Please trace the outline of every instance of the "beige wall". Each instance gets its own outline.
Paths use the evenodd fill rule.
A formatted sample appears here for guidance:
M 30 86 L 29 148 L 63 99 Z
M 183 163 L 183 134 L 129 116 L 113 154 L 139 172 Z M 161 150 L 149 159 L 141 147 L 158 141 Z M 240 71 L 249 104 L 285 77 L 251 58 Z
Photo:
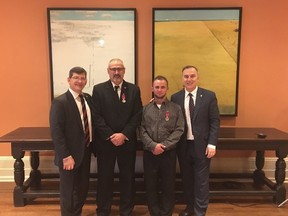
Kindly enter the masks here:
M 48 115 L 50 104 L 50 79 L 48 37 L 46 7 L 82 7 L 105 8 L 137 8 L 138 48 L 138 82 L 141 89 L 143 102 L 147 103 L 151 96 L 152 62 L 152 7 L 218 7 L 239 6 L 243 7 L 240 76 L 239 84 L 238 117 L 226 117 L 222 119 L 222 125 L 243 127 L 248 126 L 275 127 L 284 131 L 288 132 L 288 100 L 286 95 L 288 76 L 287 56 L 288 44 L 288 31 L 286 23 L 288 16 L 288 2 L 284 0 L 273 1 L 269 0 L 253 1 L 233 0 L 145 0 L 141 1 L 133 0 L 75 0 L 71 1 L 63 0 L 28 0 L 24 1 L 14 0 L 1 0 L 0 27 L 0 69 L 1 73 L 0 96 L 0 136 L 20 126 L 48 126 Z M 0 143 L 0 155 L 10 155 L 10 145 L 6 143 Z M 235 152 L 231 155 L 241 156 L 246 154 Z

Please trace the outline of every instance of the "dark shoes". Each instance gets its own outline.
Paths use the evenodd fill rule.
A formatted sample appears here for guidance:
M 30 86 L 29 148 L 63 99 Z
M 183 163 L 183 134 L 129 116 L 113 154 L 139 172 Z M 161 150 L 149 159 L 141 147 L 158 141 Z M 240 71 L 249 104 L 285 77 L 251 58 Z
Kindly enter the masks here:
M 181 211 L 179 214 L 179 216 L 193 216 L 194 214 L 192 210 L 184 209 L 186 210 Z

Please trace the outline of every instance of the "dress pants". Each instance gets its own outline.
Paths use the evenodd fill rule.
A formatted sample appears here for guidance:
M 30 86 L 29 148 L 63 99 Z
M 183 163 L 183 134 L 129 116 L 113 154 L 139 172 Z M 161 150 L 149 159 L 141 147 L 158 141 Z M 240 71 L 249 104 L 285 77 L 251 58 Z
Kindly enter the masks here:
M 113 195 L 113 191 L 114 173 L 116 161 L 118 165 L 119 170 L 120 192 L 120 199 L 119 216 L 131 216 L 134 207 L 135 185 L 135 169 L 136 151 L 132 150 L 128 150 L 121 147 L 118 147 L 113 150 L 99 151 L 97 153 L 97 171 L 98 175 L 97 188 L 97 196 L 96 200 L 97 204 L 97 216 L 110 216 Z
M 181 155 L 179 157 L 179 161 L 182 177 L 184 192 L 186 198 L 187 204 L 186 210 L 193 211 L 195 216 L 205 216 L 208 207 L 209 199 L 209 177 L 210 161 L 212 160 L 205 157 L 198 157 L 195 153 L 195 148 L 197 148 L 193 141 L 187 141 L 187 148 L 184 154 L 183 150 Z
M 79 167 L 75 168 L 72 170 L 67 170 L 59 169 L 60 181 L 60 198 L 61 212 L 61 216 L 81 216 L 82 208 L 86 200 L 87 195 L 89 187 L 90 167 L 91 157 L 91 153 L 88 147 L 87 149 L 86 147 L 83 159 Z
M 173 209 L 175 200 L 175 184 L 176 162 L 176 150 L 175 149 L 164 152 L 162 155 L 153 155 L 153 153 L 149 151 L 144 151 L 143 159 L 144 171 L 144 179 L 146 188 L 148 207 L 151 216 L 172 216 Z

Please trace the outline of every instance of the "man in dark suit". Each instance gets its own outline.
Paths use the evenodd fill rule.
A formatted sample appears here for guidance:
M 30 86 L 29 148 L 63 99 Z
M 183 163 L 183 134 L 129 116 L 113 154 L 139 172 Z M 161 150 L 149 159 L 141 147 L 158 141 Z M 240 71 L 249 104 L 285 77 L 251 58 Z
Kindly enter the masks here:
M 135 190 L 134 186 L 136 151 L 137 138 L 136 137 L 136 128 L 140 125 L 141 119 L 142 104 L 140 94 L 140 89 L 136 85 L 129 83 L 124 80 L 125 68 L 122 59 L 111 59 L 107 69 L 110 79 L 106 82 L 95 85 L 93 89 L 92 99 L 95 106 L 95 118 L 94 118 L 97 155 L 97 171 L 98 175 L 97 188 L 97 215 L 106 216 L 110 215 L 113 192 L 113 186 L 115 163 L 117 162 L 119 169 L 120 193 L 120 206 L 119 211 L 121 216 L 126 216 L 131 215 L 134 207 L 134 196 Z
M 183 135 L 181 140 L 178 145 L 178 157 L 185 195 L 187 203 L 186 209 L 179 214 L 179 216 L 204 216 L 208 207 L 209 199 L 209 171 L 211 158 L 215 155 L 220 123 L 219 111 L 216 96 L 214 92 L 198 87 L 199 76 L 197 67 L 187 65 L 183 68 L 182 73 L 183 84 L 185 88 L 171 96 L 171 100 L 181 106 L 185 119 L 186 130 Z
M 82 92 L 87 82 L 86 73 L 85 69 L 78 67 L 74 67 L 69 72 L 68 82 L 69 88 L 67 92 L 54 99 L 50 111 L 50 126 L 52 138 L 55 149 L 55 164 L 59 167 L 60 181 L 60 193 L 61 215 L 64 216 L 80 216 L 87 196 L 89 183 L 91 153 L 92 129 L 91 121 L 93 110 L 91 96 Z M 83 97 L 82 101 L 85 105 L 85 111 L 81 102 L 82 95 Z

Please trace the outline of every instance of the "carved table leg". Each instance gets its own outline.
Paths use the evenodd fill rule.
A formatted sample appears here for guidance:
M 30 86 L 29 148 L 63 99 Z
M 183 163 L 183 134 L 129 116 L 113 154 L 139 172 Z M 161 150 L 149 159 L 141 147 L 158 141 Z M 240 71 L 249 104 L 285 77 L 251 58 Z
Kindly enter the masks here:
M 38 169 L 39 165 L 39 152 L 31 152 L 30 163 L 32 169 L 30 173 L 31 182 L 30 187 L 31 185 L 31 189 L 40 189 L 41 185 L 41 173 Z
M 257 186 L 262 186 L 264 185 L 264 181 L 265 175 L 264 171 L 262 170 L 264 166 L 265 160 L 264 153 L 266 152 L 262 151 L 256 151 L 256 168 L 258 168 L 254 171 L 253 176 L 254 184 Z
M 26 203 L 26 201 L 23 195 L 26 189 L 24 188 L 23 183 L 25 178 L 24 167 L 24 163 L 22 159 L 24 156 L 25 152 L 21 151 L 13 151 L 13 148 L 12 150 L 12 155 L 15 160 L 14 165 L 14 180 L 16 184 L 13 194 L 14 204 L 15 207 L 20 207 L 25 205 Z
M 275 177 L 276 183 L 275 188 L 276 194 L 274 198 L 274 202 L 277 204 L 279 204 L 283 202 L 286 198 L 286 189 L 283 183 L 285 179 L 285 175 L 286 163 L 284 159 L 287 155 L 287 154 L 279 152 L 281 151 L 276 151 L 276 155 L 278 158 L 276 162 Z

